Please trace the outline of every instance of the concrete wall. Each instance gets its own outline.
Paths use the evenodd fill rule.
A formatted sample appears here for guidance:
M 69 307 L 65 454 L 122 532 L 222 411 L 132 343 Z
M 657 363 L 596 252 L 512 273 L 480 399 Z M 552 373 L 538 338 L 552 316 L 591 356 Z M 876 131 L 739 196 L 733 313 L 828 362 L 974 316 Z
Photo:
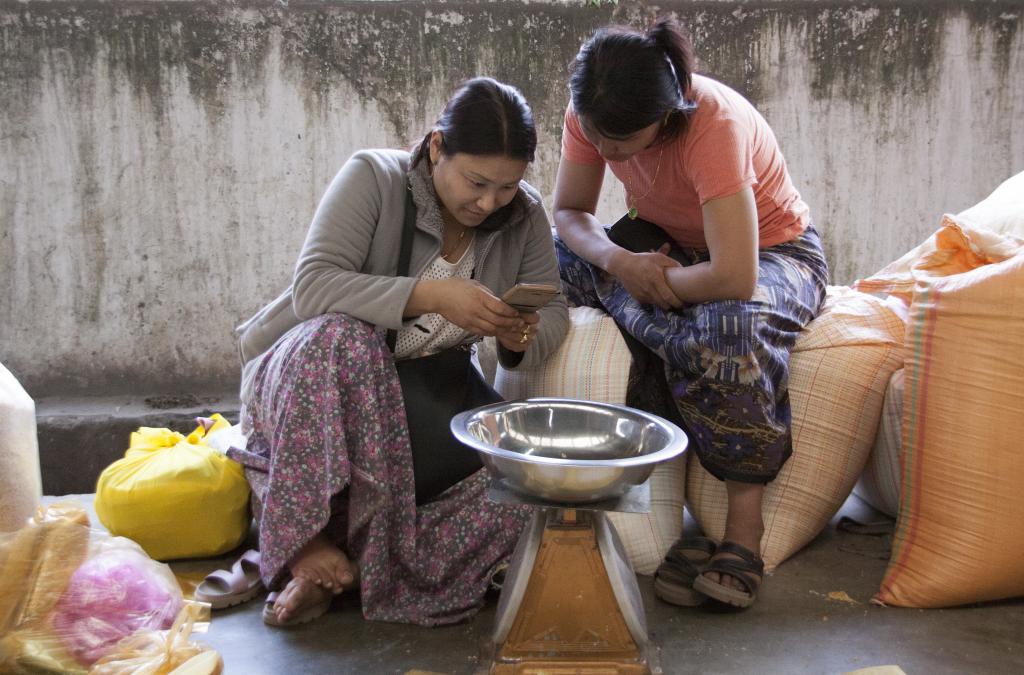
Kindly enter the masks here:
M 534 106 L 541 133 L 541 151 L 529 178 L 550 194 L 557 162 L 567 65 L 585 36 L 609 20 L 641 25 L 657 11 L 645 3 L 428 1 L 258 2 L 0 0 L 0 357 L 33 395 L 210 391 L 233 389 L 238 371 L 231 328 L 285 287 L 317 198 L 337 168 L 356 148 L 408 144 L 425 133 L 453 86 L 470 75 L 489 74 L 520 86 Z M 883 266 L 933 231 L 942 213 L 958 211 L 981 199 L 1006 176 L 1024 169 L 1024 55 L 1021 2 L 662 2 L 692 29 L 703 68 L 750 96 L 774 126 L 795 179 L 825 237 L 835 282 L 845 283 Z M 600 213 L 610 220 L 623 210 L 621 188 L 609 186 Z

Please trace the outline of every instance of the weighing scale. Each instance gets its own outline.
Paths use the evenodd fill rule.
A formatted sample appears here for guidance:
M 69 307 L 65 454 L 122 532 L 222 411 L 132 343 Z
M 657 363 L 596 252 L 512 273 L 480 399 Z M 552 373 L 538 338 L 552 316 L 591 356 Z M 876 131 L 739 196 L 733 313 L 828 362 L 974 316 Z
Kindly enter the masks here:
M 451 420 L 453 433 L 463 442 L 477 449 L 493 475 L 488 497 L 498 503 L 530 505 L 534 510 L 513 554 L 500 597 L 493 635 L 485 649 L 485 671 L 497 675 L 635 675 L 660 673 L 656 649 L 649 641 L 640 590 L 620 539 L 606 514 L 610 512 L 645 513 L 650 511 L 649 476 L 655 466 L 684 452 L 688 439 L 678 427 L 657 416 L 618 405 L 550 398 L 498 403 L 462 413 Z

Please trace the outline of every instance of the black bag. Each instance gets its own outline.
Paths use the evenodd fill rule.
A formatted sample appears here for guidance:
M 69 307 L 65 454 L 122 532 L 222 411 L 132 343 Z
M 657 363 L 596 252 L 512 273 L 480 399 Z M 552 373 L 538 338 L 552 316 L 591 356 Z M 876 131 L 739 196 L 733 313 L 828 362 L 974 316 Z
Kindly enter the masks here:
M 503 400 L 484 380 L 472 362 L 469 345 L 455 347 L 426 357 L 395 361 L 401 385 L 412 453 L 417 505 L 425 503 L 483 467 L 476 451 L 456 440 L 449 427 L 452 417 L 463 411 Z M 404 224 L 397 276 L 405 276 L 408 272 L 415 216 L 415 206 L 412 201 L 411 192 L 407 191 Z M 387 335 L 388 346 L 393 352 L 397 333 L 392 330 Z
M 430 500 L 483 467 L 476 451 L 456 440 L 450 429 L 450 420 L 460 412 L 503 400 L 483 379 L 471 360 L 471 353 L 468 349 L 454 348 L 429 356 L 398 361 L 396 365 L 402 389 L 412 453 L 416 495 L 416 502 L 420 504 Z
M 673 248 L 667 255 L 685 265 L 690 263 L 676 250 L 678 247 L 672 238 L 663 230 L 655 224 L 640 218 L 631 219 L 627 214 L 622 217 L 607 230 L 607 235 L 612 242 L 625 249 L 635 253 L 655 251 L 668 242 Z

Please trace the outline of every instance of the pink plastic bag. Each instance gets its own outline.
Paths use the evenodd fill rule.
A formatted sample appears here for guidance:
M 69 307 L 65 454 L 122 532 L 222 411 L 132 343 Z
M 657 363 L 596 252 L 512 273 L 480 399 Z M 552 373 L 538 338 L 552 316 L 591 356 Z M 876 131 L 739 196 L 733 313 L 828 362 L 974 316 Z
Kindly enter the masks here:
M 128 547 L 116 547 L 99 553 L 82 564 L 72 576 L 52 615 L 52 625 L 67 651 L 84 665 L 89 665 L 108 652 L 118 641 L 138 631 L 169 628 L 182 606 L 182 596 L 172 577 L 147 557 Z

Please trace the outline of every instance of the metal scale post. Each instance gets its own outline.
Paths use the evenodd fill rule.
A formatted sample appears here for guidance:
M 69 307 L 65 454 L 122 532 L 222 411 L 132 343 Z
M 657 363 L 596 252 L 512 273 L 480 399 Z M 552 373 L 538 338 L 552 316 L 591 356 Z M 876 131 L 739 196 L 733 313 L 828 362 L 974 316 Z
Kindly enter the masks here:
M 533 516 L 517 544 L 500 598 L 493 637 L 489 649 L 490 673 L 497 675 L 614 675 L 637 675 L 662 672 L 656 663 L 656 650 L 649 641 L 642 601 L 636 579 L 618 535 L 605 514 L 609 511 L 648 513 L 650 501 L 648 483 L 633 488 L 620 498 L 587 504 L 558 504 L 517 493 L 499 481 L 493 482 L 488 497 L 499 503 L 525 503 L 534 507 Z

